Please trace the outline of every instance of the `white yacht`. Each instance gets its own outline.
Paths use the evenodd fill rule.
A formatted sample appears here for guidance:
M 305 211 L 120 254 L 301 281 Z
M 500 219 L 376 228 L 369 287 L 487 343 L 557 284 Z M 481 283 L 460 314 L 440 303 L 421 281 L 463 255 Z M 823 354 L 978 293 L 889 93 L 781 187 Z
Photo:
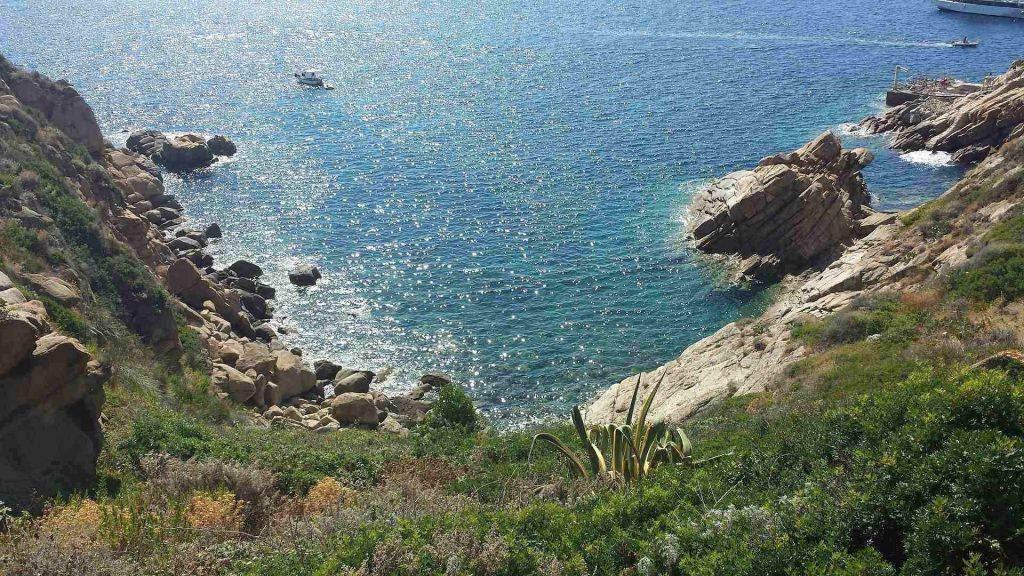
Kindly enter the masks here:
M 319 74 L 319 70 L 309 69 L 304 71 L 295 73 L 294 75 L 300 85 L 312 87 L 331 89 L 332 87 L 326 84 L 323 79 Z
M 940 10 L 996 16 L 1019 18 L 1024 18 L 1024 1 L 1014 0 L 933 0 Z

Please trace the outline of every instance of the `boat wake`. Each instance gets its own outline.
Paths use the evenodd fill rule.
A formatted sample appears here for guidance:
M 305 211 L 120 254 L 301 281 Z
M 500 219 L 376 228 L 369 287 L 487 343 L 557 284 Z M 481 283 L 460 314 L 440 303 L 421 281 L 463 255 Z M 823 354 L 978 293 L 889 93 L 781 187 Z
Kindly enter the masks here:
M 858 37 L 834 36 L 808 36 L 749 33 L 740 31 L 720 33 L 716 32 L 655 32 L 640 30 L 605 30 L 596 32 L 599 36 L 625 38 L 633 37 L 646 38 L 685 39 L 704 39 L 738 41 L 748 42 L 752 41 L 771 42 L 783 44 L 806 45 L 844 45 L 919 48 L 951 48 L 950 42 L 933 42 L 902 40 L 881 40 Z

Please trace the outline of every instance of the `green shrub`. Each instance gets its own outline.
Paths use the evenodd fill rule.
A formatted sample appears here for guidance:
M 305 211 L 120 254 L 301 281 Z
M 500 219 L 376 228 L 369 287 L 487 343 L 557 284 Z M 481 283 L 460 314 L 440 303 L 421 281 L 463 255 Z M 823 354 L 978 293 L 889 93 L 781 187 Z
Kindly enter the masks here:
M 176 312 L 175 316 L 179 338 L 182 348 L 182 363 L 186 368 L 198 371 L 208 371 L 211 366 L 211 361 L 209 355 L 209 351 L 206 344 L 195 331 L 190 328 L 182 314 Z
M 914 338 L 922 326 L 927 325 L 927 312 L 890 297 L 884 297 L 855 302 L 848 307 L 824 319 L 813 319 L 795 323 L 791 329 L 791 333 L 795 339 L 805 344 L 826 348 L 857 342 L 876 334 L 884 341 L 892 343 L 906 344 Z
M 52 322 L 60 332 L 86 343 L 92 342 L 94 338 L 89 325 L 83 316 L 78 312 L 65 306 L 59 302 L 49 297 L 37 295 L 37 299 L 41 300 Z
M 454 428 L 467 431 L 474 431 L 478 428 L 479 419 L 472 401 L 462 388 L 454 384 L 447 384 L 440 389 L 438 399 L 428 413 L 426 423 L 427 427 Z
M 0 227 L 0 252 L 5 258 L 21 263 L 24 269 L 31 272 L 38 272 L 44 268 L 44 262 L 40 255 L 46 255 L 46 246 L 36 233 L 15 222 L 4 222 Z
M 28 229 L 14 222 L 9 221 L 0 226 L 0 242 L 11 249 L 18 249 L 30 252 L 42 252 L 43 248 L 43 243 L 35 233 Z
M 822 335 L 825 331 L 826 323 L 819 319 L 811 318 L 795 322 L 791 327 L 790 331 L 792 336 L 795 340 L 807 345 L 817 345 L 821 340 Z
M 1002 220 L 987 233 L 984 238 L 987 242 L 996 243 L 1017 243 L 1024 242 L 1024 214 L 1018 208 L 1012 215 Z
M 169 300 L 167 293 L 156 281 L 150 271 L 135 257 L 127 254 L 116 254 L 106 258 L 103 262 L 103 272 L 107 273 L 117 289 L 119 296 L 123 298 L 133 296 L 135 301 L 147 301 L 154 310 L 163 310 L 168 306 Z
M 1007 301 L 1017 300 L 1024 296 L 1024 246 L 1014 245 L 1005 248 L 990 246 L 972 258 L 969 267 L 956 271 L 949 276 L 948 284 L 951 295 L 977 302 L 991 302 L 1000 298 Z
M 209 428 L 200 422 L 166 410 L 149 410 L 136 417 L 131 424 L 130 434 L 118 443 L 117 450 L 134 462 L 140 462 L 143 457 L 156 453 L 165 453 L 184 460 L 195 457 L 208 456 L 212 450 L 213 434 Z

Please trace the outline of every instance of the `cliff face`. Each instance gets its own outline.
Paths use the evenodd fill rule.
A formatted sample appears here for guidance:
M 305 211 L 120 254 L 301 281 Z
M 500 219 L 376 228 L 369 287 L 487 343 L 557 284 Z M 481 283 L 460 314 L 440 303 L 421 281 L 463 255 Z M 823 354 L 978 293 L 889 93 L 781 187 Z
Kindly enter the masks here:
M 102 165 L 103 142 L 91 110 L 71 86 L 17 69 L 0 57 L 0 260 L 6 272 L 0 271 L 0 446 L 0 500 L 16 509 L 36 507 L 40 500 L 65 489 L 91 486 L 103 437 L 99 418 L 110 368 L 101 364 L 82 340 L 91 336 L 78 321 L 77 309 L 92 306 L 98 297 L 91 281 L 100 279 L 96 267 L 112 264 L 114 256 L 133 257 L 128 249 L 118 250 L 115 238 L 105 238 L 100 223 L 81 210 L 89 201 L 110 218 L 112 202 L 120 192 L 109 183 Z M 167 352 L 178 347 L 176 327 L 169 309 L 153 305 L 144 293 L 125 285 L 110 290 L 117 295 L 122 316 L 135 319 L 141 336 Z M 67 241 L 84 242 L 76 251 Z
M 103 436 L 99 420 L 104 398 L 103 383 L 110 377 L 107 369 L 94 359 L 80 341 L 54 332 L 43 304 L 37 300 L 6 306 L 0 319 L 0 340 L 5 346 L 0 353 L 0 440 L 4 448 L 0 455 L 0 498 L 8 505 L 17 508 L 31 508 L 39 498 L 49 496 L 69 487 L 86 487 L 93 483 L 95 463 L 101 449 Z M 0 273 L 0 283 L 11 284 L 4 274 Z
M 14 97 L 23 105 L 34 109 L 49 123 L 66 134 L 70 139 L 81 144 L 92 154 L 97 156 L 103 153 L 104 143 L 102 135 L 92 110 L 74 88 L 65 81 L 54 81 L 37 73 L 25 71 L 12 65 L 0 54 L 0 92 Z
M 1024 67 L 1019 62 L 987 93 L 964 97 L 934 112 L 913 114 L 908 104 L 891 110 L 884 118 L 901 117 L 896 143 L 952 151 L 982 144 L 991 148 L 984 160 L 940 198 L 898 219 L 883 223 L 845 249 L 839 258 L 823 269 L 785 278 L 781 295 L 758 319 L 729 324 L 683 351 L 677 359 L 641 376 L 643 392 L 665 375 L 652 411 L 654 416 L 680 421 L 719 401 L 732 396 L 760 392 L 770 387 L 790 364 L 810 353 L 792 338 L 791 328 L 804 318 L 825 316 L 840 310 L 862 295 L 913 290 L 964 265 L 980 244 L 982 237 L 1024 199 L 1020 172 L 1024 164 L 1024 117 L 1017 112 L 1024 104 Z M 636 378 L 632 376 L 604 391 L 587 409 L 586 418 L 594 423 L 624 418 Z M 935 107 L 935 103 L 916 103 L 917 107 Z

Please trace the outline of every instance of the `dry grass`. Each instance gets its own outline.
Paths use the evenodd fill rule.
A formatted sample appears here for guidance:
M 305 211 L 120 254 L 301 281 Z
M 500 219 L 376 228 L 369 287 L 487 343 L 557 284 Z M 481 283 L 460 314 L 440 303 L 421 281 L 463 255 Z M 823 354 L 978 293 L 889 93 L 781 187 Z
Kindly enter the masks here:
M 92 544 L 97 541 L 103 520 L 103 510 L 93 499 L 85 499 L 80 501 L 53 508 L 44 514 L 40 523 L 40 529 L 55 535 L 59 534 L 64 542 L 76 546 Z
M 355 503 L 358 494 L 355 490 L 344 485 L 333 477 L 324 477 L 313 486 L 302 501 L 302 507 L 304 514 L 320 514 L 328 512 L 338 507 L 349 506 Z
M 226 492 L 218 494 L 213 494 L 205 492 L 199 492 L 192 495 L 184 512 L 184 518 L 191 527 L 209 532 L 233 534 L 239 532 L 242 525 L 245 502 L 236 500 L 233 494 Z

